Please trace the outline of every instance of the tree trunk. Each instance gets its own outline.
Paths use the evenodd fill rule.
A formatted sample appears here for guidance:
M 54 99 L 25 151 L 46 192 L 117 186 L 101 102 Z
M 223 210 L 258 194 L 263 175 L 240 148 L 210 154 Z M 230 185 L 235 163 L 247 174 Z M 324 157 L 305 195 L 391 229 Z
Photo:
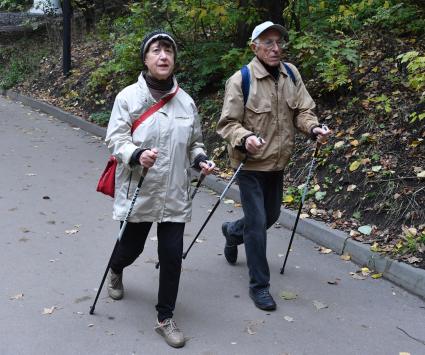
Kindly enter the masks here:
M 241 18 L 237 26 L 237 38 L 235 38 L 235 44 L 237 47 L 244 48 L 251 36 L 253 30 L 255 26 L 262 22 L 269 20 L 275 23 L 285 26 L 284 20 L 282 15 L 284 9 L 288 6 L 289 2 L 288 0 L 273 1 L 261 0 L 256 0 L 252 1 L 248 0 L 240 0 L 238 6 L 241 11 L 248 9 L 251 3 L 257 10 L 260 19 L 257 23 L 250 25 L 246 23 L 245 19 Z

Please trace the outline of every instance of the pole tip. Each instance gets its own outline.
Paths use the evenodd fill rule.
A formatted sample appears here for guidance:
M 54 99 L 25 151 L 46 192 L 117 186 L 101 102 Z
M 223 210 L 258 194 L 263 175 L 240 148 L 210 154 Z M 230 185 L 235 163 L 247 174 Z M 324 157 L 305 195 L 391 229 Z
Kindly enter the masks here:
M 156 269 L 159 269 L 160 264 L 158 261 L 155 266 Z
M 95 307 L 93 306 L 91 306 L 90 309 L 89 314 L 92 315 L 94 314 Z

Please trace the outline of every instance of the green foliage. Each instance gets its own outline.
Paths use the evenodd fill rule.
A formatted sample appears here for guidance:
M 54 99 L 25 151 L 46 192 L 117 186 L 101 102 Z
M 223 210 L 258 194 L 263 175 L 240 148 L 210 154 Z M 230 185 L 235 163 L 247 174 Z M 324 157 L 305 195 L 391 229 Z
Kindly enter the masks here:
M 418 51 L 410 51 L 400 55 L 396 58 L 402 61 L 400 63 L 407 63 L 408 79 L 409 86 L 416 91 L 420 91 L 425 90 L 425 56 L 420 56 Z
M 346 87 L 351 88 L 350 72 L 359 65 L 359 55 L 357 51 L 360 42 L 351 38 L 340 36 L 334 39 L 329 38 L 316 33 L 308 32 L 301 34 L 291 31 L 290 36 L 293 49 L 297 50 L 297 55 L 301 60 L 301 67 L 306 71 L 309 76 L 317 75 L 321 80 L 323 84 L 323 91 L 334 91 L 341 87 Z
M 14 11 L 16 12 L 20 11 L 24 11 L 31 7 L 31 6 L 33 2 L 32 0 L 0 0 L 0 11 Z
M 99 111 L 101 112 L 97 112 L 90 115 L 89 120 L 101 126 L 107 126 L 108 124 L 111 113 L 111 111 Z
M 114 48 L 113 58 L 93 73 L 90 79 L 90 88 L 94 91 L 98 88 L 106 85 L 113 80 L 118 80 L 118 86 L 122 87 L 134 81 L 143 66 L 139 57 L 139 47 L 144 35 L 152 29 L 163 28 L 173 34 L 179 47 L 176 72 L 177 77 L 181 84 L 196 100 L 201 92 L 207 92 L 222 87 L 224 79 L 248 61 L 252 55 L 248 48 L 242 49 L 234 48 L 232 42 L 236 34 L 238 21 L 243 18 L 246 23 L 254 23 L 259 17 L 252 7 L 239 8 L 236 2 L 205 0 L 201 2 L 193 0 L 171 0 L 166 1 L 135 2 L 129 8 L 129 14 L 119 18 L 112 24 L 112 29 L 115 34 L 113 39 L 108 33 L 111 29 L 104 20 L 102 27 L 101 36 L 106 40 L 114 40 L 118 43 Z
M 8 89 L 21 82 L 31 75 L 38 71 L 40 61 L 48 52 L 47 48 L 40 47 L 32 48 L 30 43 L 24 40 L 16 42 L 13 46 L 6 46 L 0 47 L 0 88 L 4 89 Z M 22 55 L 23 51 L 26 51 L 26 55 Z

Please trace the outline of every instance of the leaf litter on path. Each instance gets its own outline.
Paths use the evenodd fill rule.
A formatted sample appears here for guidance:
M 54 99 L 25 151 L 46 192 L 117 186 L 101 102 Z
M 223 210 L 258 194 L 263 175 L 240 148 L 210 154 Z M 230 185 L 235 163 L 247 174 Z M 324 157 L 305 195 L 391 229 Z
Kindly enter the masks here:
M 245 330 L 249 335 L 253 335 L 257 333 L 257 327 L 264 325 L 265 321 L 263 320 L 252 320 L 248 321 L 245 322 L 248 322 L 247 327 L 246 325 Z
M 289 291 L 282 291 L 279 295 L 282 299 L 287 300 L 292 300 L 296 299 L 298 295 L 296 293 Z
M 329 306 L 319 301 L 315 300 L 313 300 L 313 304 L 318 312 L 321 309 L 329 308 L 327 307 Z

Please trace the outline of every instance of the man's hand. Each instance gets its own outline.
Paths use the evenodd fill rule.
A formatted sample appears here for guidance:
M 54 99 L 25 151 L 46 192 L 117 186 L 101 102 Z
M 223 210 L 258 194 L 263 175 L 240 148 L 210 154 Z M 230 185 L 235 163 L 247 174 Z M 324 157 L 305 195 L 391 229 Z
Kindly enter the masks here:
M 318 127 L 315 127 L 311 132 L 317 136 L 317 141 L 321 144 L 326 144 L 327 142 L 328 137 L 332 132 L 326 125 L 322 125 Z
M 255 154 L 258 153 L 261 148 L 265 143 L 265 141 L 261 138 L 258 137 L 254 135 L 253 135 L 246 138 L 245 145 L 246 150 L 251 154 Z
M 153 148 L 150 150 L 145 150 L 140 156 L 139 161 L 142 166 L 146 168 L 151 168 L 154 164 L 156 160 L 158 155 L 158 151 L 157 148 Z
M 201 174 L 206 175 L 208 175 L 212 173 L 215 167 L 215 163 L 212 161 L 206 161 L 198 163 L 200 168 L 201 168 Z

